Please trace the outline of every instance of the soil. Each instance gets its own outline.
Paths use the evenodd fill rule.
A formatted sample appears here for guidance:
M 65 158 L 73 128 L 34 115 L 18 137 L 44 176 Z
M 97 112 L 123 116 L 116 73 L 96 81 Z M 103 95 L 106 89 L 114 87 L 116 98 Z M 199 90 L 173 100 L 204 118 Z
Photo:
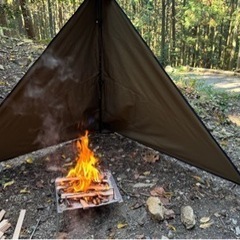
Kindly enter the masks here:
M 123 202 L 84 210 L 80 209 L 58 213 L 56 207 L 56 198 L 54 182 L 57 177 L 65 176 L 70 166 L 75 164 L 74 156 L 75 152 L 74 141 L 65 143 L 0 163 L 1 176 L 0 181 L 0 209 L 6 209 L 5 219 L 8 219 L 12 226 L 5 234 L 6 238 L 11 238 L 21 209 L 27 209 L 23 224 L 20 237 L 41 239 L 58 238 L 78 239 L 83 238 L 133 238 L 137 239 L 146 238 L 182 238 L 224 238 L 233 239 L 240 238 L 240 186 L 183 163 L 175 159 L 155 151 L 132 140 L 114 133 L 102 134 L 90 133 L 90 147 L 101 161 L 100 166 L 111 171 L 122 195 Z M 239 151 L 240 141 L 239 127 L 230 121 L 227 116 L 216 103 L 204 101 L 193 89 L 180 89 L 193 107 L 197 107 L 201 118 L 240 171 Z M 0 72 L 0 94 L 4 99 L 32 62 L 45 47 L 32 42 L 15 39 L 4 38 L 4 44 L 0 48 L 0 64 L 2 68 Z M 147 209 L 146 201 L 152 194 L 151 190 L 157 187 L 162 187 L 168 193 L 165 207 L 174 211 L 172 218 L 159 221 L 153 218 Z M 181 221 L 180 215 L 182 206 L 191 205 L 196 216 L 196 226 L 188 231 Z M 203 217 L 210 217 L 204 229 L 201 221 Z M 236 102 L 230 105 L 229 111 L 237 111 Z

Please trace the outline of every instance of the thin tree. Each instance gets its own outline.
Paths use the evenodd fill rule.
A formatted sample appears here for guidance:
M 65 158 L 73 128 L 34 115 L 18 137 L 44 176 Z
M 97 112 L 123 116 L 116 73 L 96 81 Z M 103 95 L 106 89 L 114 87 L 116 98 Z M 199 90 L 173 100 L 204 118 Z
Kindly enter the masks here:
M 171 63 L 174 67 L 176 64 L 176 56 L 175 58 L 176 54 L 175 52 L 176 50 L 176 13 L 175 4 L 175 0 L 172 0 L 172 50 L 171 59 Z
M 23 16 L 25 29 L 28 37 L 31 39 L 35 39 L 35 34 L 32 20 L 30 12 L 27 6 L 27 0 L 21 0 L 19 1 L 21 8 L 22 14 Z
M 162 65 L 165 66 L 166 64 L 166 55 L 165 44 L 166 40 L 165 42 L 166 30 L 166 4 L 165 0 L 162 0 L 162 21 L 161 38 L 161 59 L 160 57 Z

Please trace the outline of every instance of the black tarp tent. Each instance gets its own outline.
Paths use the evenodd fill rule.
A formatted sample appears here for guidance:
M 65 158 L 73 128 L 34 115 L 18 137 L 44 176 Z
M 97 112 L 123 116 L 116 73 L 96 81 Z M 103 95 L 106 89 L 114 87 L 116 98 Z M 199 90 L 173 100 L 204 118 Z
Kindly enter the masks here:
M 51 42 L 43 53 L 22 78 L 13 90 L 1 104 L 0 109 L 0 161 L 15 157 L 41 148 L 76 138 L 81 130 L 88 129 L 94 131 L 104 128 L 117 132 L 166 154 L 234 182 L 240 184 L 240 174 L 228 157 L 209 132 L 169 77 L 115 0 L 85 0 L 80 7 L 63 28 Z

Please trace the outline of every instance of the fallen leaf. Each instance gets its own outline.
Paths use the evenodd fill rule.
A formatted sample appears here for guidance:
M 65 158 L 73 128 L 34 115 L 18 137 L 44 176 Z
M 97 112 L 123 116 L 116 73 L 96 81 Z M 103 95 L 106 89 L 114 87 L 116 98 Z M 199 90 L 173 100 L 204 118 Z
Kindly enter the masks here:
M 223 146 L 227 146 L 228 145 L 228 141 L 227 140 L 224 140 L 220 141 L 220 144 Z
M 175 212 L 171 209 L 165 209 L 164 212 L 164 218 L 168 220 L 170 219 L 174 219 L 175 217 Z
M 155 187 L 154 189 L 150 191 L 150 194 L 153 196 L 163 196 L 165 193 L 165 191 L 163 187 Z
M 159 154 L 151 151 L 147 151 L 143 153 L 142 152 L 142 157 L 144 161 L 150 163 L 154 163 L 159 160 Z
M 33 159 L 31 158 L 27 158 L 26 161 L 27 163 L 32 164 L 33 163 Z
M 136 173 L 135 175 L 134 173 L 134 179 L 138 179 L 140 175 L 141 174 Z
M 159 197 L 163 205 L 165 206 L 169 204 L 169 198 L 163 197 Z
M 142 174 L 145 176 L 146 176 L 150 175 L 151 171 L 147 171 Z
M 110 229 L 109 235 L 107 236 L 111 239 L 114 238 L 114 237 L 116 233 L 114 230 Z
M 61 156 L 64 160 L 66 157 L 63 153 Z
M 169 229 L 175 232 L 176 232 L 176 229 L 173 225 L 169 224 L 167 225 Z
M 43 188 L 44 187 L 43 182 L 44 184 L 43 180 L 38 181 L 36 183 L 36 187 L 39 188 Z
M 129 225 L 125 223 L 118 223 L 117 226 L 118 229 L 121 229 Z
M 200 219 L 200 223 L 206 223 L 210 221 L 210 217 L 203 217 Z
M 200 228 L 205 229 L 209 227 L 213 224 L 213 222 L 210 222 L 206 223 L 200 224 Z
M 65 232 L 58 232 L 57 237 L 57 239 L 67 239 L 67 233 Z
M 10 181 L 6 183 L 3 185 L 3 189 L 5 189 L 7 187 L 12 185 L 15 181 L 13 180 L 11 181 Z
M 173 196 L 173 192 L 165 192 L 163 196 L 167 198 L 171 198 Z
M 205 184 L 205 181 L 199 176 L 193 175 L 192 177 L 197 181 L 203 184 Z
M 27 188 L 22 189 L 20 190 L 20 194 L 25 194 L 30 193 L 29 189 L 28 191 Z

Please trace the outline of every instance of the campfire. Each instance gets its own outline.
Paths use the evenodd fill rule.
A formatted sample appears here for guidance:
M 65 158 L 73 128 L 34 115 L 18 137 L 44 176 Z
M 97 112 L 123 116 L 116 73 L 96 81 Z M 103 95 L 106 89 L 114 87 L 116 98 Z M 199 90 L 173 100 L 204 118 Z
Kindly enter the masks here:
M 76 164 L 74 168 L 70 169 L 66 177 L 62 178 L 56 178 L 55 183 L 57 202 L 57 209 L 59 213 L 68 210 L 80 208 L 86 209 L 92 207 L 100 206 L 108 204 L 115 202 L 122 202 L 122 198 L 116 184 L 110 171 L 101 171 L 99 164 L 99 160 L 94 156 L 94 152 L 89 149 L 89 144 L 88 131 L 86 131 L 85 135 L 76 141 L 76 147 L 77 151 L 76 158 Z

